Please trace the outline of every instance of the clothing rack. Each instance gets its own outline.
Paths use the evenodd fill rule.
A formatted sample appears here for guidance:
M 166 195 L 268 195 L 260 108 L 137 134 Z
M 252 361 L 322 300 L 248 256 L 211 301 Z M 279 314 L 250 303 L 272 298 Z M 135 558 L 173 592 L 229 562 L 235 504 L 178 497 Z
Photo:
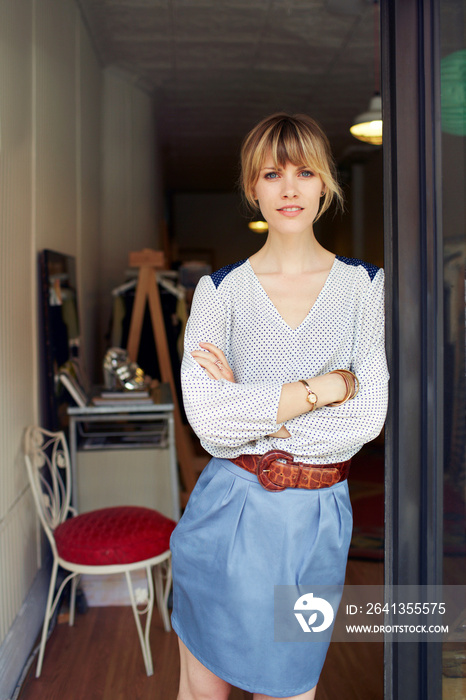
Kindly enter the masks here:
M 193 446 L 187 426 L 182 421 L 180 408 L 175 387 L 158 285 L 158 275 L 161 275 L 165 264 L 165 257 L 163 252 L 149 249 L 129 253 L 129 267 L 139 268 L 139 272 L 135 298 L 132 312 L 127 347 L 127 351 L 131 360 L 137 362 L 146 302 L 149 306 L 152 328 L 162 381 L 170 384 L 174 404 L 175 436 L 177 456 L 184 488 L 181 494 L 181 507 L 185 506 L 190 494 L 194 487 L 200 471 L 206 461 L 194 454 Z
M 186 299 L 186 290 L 182 285 L 175 283 L 179 273 L 175 271 L 160 270 L 157 277 L 157 283 L 174 296 L 179 299 Z M 112 296 L 119 296 L 136 287 L 137 283 L 137 276 L 115 287 L 111 292 Z

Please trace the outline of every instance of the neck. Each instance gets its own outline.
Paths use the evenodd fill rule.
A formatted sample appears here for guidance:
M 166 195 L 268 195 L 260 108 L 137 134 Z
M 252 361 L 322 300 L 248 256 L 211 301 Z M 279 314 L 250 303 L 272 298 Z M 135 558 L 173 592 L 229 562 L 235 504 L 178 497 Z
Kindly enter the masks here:
M 314 234 L 293 237 L 269 234 L 266 243 L 251 259 L 259 271 L 272 271 L 287 274 L 299 274 L 317 267 L 330 265 L 334 255 L 321 246 L 315 238 Z

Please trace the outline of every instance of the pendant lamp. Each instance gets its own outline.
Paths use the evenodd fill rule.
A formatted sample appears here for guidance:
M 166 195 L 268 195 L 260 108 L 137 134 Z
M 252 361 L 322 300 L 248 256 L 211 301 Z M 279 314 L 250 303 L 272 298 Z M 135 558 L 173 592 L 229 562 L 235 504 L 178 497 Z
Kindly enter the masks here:
M 361 141 L 375 145 L 382 145 L 382 103 L 379 88 L 380 79 L 379 72 L 379 21 L 378 0 L 374 0 L 374 74 L 375 90 L 374 94 L 370 100 L 367 111 L 360 114 L 355 118 L 350 129 L 351 134 L 356 138 Z
M 376 94 L 371 98 L 367 111 L 360 114 L 355 118 L 353 124 L 350 128 L 350 132 L 359 140 L 376 145 L 382 144 L 382 103 L 380 94 Z

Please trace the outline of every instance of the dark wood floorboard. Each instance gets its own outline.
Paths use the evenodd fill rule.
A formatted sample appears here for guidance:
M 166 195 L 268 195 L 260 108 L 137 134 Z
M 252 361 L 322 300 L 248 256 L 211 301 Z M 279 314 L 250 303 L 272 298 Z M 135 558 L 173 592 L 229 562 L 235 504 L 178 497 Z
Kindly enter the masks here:
M 380 700 L 384 699 L 383 684 L 383 673 L 384 663 L 382 642 L 362 643 L 364 642 L 344 643 L 331 643 L 317 689 L 316 700 Z M 349 560 L 347 568 L 346 585 L 383 585 L 383 563 L 367 561 Z
M 177 639 L 173 632 L 165 633 L 159 616 L 155 613 L 151 629 L 151 643 L 154 665 L 154 676 L 146 676 L 131 607 L 89 608 L 86 614 L 77 616 L 73 629 L 66 624 L 57 625 L 46 646 L 42 675 L 38 680 L 34 677 L 36 665 L 34 661 L 24 682 L 18 700 L 176 700 L 179 670 Z M 383 700 L 383 645 L 379 643 L 331 643 L 318 688 L 316 700 Z M 347 582 L 353 585 L 383 584 L 383 567 L 380 563 L 349 560 Z M 233 689 L 229 700 L 249 700 L 253 696 L 238 689 Z

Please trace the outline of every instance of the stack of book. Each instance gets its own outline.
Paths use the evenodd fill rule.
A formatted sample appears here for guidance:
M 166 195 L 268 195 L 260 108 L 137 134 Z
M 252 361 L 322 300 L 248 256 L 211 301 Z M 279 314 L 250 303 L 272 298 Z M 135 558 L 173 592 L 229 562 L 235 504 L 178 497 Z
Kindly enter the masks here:
M 149 390 L 141 390 L 130 390 L 116 391 L 104 390 L 98 395 L 93 397 L 92 403 L 97 406 L 106 406 L 113 405 L 124 406 L 145 405 L 152 404 L 153 400 Z

